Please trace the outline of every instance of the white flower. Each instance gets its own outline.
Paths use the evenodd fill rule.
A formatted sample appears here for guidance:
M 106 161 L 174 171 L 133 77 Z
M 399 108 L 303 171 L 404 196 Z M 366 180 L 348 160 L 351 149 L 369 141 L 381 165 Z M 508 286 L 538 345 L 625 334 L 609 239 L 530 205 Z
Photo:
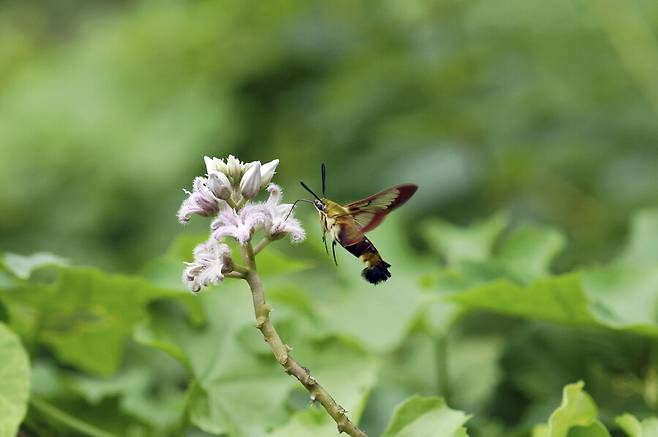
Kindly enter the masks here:
M 217 158 L 211 158 L 207 156 L 204 156 L 204 161 L 206 166 L 207 172 L 208 175 L 214 172 L 220 171 L 216 162 L 217 161 L 223 162 Z
M 229 155 L 227 159 L 225 175 L 230 179 L 236 184 L 240 179 L 245 171 L 247 166 L 235 157 L 233 155 Z
M 213 236 L 216 240 L 220 240 L 226 237 L 231 237 L 236 239 L 240 244 L 244 244 L 250 240 L 254 231 L 268 222 L 268 216 L 258 204 L 247 204 L 238 213 L 232 208 L 228 207 L 223 209 L 212 223 L 211 228 L 213 231 Z
M 279 159 L 275 159 L 261 166 L 260 172 L 261 174 L 260 189 L 265 188 L 271 181 L 275 173 L 275 171 L 279 163 Z
M 255 161 L 250 164 L 249 167 L 243 176 L 240 182 L 240 189 L 243 196 L 248 199 L 253 197 L 257 194 L 260 189 L 261 183 L 261 166 L 260 161 Z
M 233 191 L 230 181 L 224 173 L 217 171 L 212 172 L 208 173 L 208 181 L 207 185 L 210 190 L 217 198 L 225 200 L 229 199 L 232 195 Z
M 192 214 L 197 214 L 206 217 L 214 215 L 219 211 L 222 201 L 215 197 L 206 184 L 207 180 L 201 177 L 196 177 L 192 186 L 194 187 L 192 192 L 184 191 L 189 195 L 183 202 L 177 214 L 178 220 L 183 224 L 188 223 Z
M 214 157 L 212 158 L 204 155 L 204 160 L 208 175 L 218 172 L 224 174 L 236 187 L 242 176 L 247 169 L 249 165 L 242 162 L 232 155 L 229 155 L 225 162 L 221 159 Z
M 268 219 L 265 225 L 265 229 L 269 237 L 273 239 L 281 238 L 286 234 L 290 234 L 292 243 L 299 243 L 305 239 L 305 232 L 298 220 L 293 217 L 292 210 L 293 204 L 280 203 L 282 196 L 282 189 L 277 185 L 272 183 L 266 188 L 269 193 L 269 198 L 264 204 L 260 204 L 261 208 L 266 212 Z
M 194 260 L 190 263 L 186 263 L 186 268 L 183 273 L 182 277 L 183 281 L 192 292 L 196 293 L 202 288 L 213 284 L 217 285 L 223 280 L 224 274 L 232 270 L 232 261 L 230 257 L 230 250 L 228 246 L 211 238 L 211 239 L 196 246 L 194 250 Z

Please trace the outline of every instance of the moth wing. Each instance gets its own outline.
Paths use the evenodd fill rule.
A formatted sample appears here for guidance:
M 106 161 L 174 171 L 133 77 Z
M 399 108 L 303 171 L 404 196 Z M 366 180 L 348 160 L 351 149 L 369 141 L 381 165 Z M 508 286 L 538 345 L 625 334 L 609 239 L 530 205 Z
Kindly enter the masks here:
M 363 233 L 369 232 L 378 226 L 391 211 L 402 205 L 411 198 L 418 188 L 415 184 L 405 184 L 389 188 L 381 192 L 357 201 L 350 203 L 346 207 L 360 228 Z
M 336 223 L 338 224 L 339 234 L 337 238 L 342 246 L 348 246 L 362 241 L 364 237 L 364 233 L 361 228 L 351 215 L 347 215 L 336 218 Z

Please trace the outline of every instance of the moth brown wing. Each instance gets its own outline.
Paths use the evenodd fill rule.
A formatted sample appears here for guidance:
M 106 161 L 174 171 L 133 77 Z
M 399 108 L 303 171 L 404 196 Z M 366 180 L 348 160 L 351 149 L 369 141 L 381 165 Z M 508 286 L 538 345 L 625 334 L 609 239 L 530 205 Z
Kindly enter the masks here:
M 339 229 L 338 241 L 343 247 L 358 243 L 363 240 L 364 234 L 361 228 L 351 215 L 346 215 L 335 218 Z
M 402 205 L 411 198 L 418 188 L 416 184 L 403 184 L 385 190 L 381 192 L 357 201 L 351 203 L 346 206 L 350 213 L 361 229 L 363 233 L 369 232 L 378 226 L 391 211 Z

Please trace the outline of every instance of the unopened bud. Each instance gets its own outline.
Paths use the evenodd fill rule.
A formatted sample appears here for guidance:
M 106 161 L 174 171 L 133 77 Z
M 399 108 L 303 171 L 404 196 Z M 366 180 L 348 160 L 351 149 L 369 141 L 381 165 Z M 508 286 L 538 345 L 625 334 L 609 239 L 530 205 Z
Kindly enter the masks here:
M 243 196 L 248 199 L 254 197 L 258 193 L 260 189 L 261 177 L 261 165 L 259 161 L 254 161 L 251 165 L 242 178 L 240 184 L 240 189 Z

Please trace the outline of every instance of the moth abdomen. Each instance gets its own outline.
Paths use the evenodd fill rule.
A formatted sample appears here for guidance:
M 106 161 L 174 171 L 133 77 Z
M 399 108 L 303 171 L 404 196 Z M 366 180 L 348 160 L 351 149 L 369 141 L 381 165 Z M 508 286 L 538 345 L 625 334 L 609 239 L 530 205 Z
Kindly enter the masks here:
M 378 263 L 374 264 L 370 267 L 366 267 L 362 272 L 362 277 L 366 279 L 369 283 L 376 284 L 386 280 L 392 276 L 388 268 L 391 265 L 384 261 L 380 258 Z
M 362 240 L 352 245 L 342 246 L 355 256 L 362 260 L 366 264 L 366 268 L 362 272 L 362 277 L 372 284 L 377 284 L 386 280 L 392 276 L 388 268 L 390 265 L 382 259 L 378 251 L 368 238 L 364 236 Z

